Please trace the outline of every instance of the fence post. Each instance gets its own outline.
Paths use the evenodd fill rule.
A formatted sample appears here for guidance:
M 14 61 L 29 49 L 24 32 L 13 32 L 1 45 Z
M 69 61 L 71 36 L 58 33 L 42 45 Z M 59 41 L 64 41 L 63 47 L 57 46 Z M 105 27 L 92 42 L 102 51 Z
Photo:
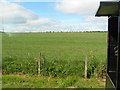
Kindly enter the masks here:
M 86 55 L 85 60 L 85 79 L 87 79 L 87 75 L 88 63 L 88 57 Z
M 38 60 L 38 77 L 40 74 L 40 63 L 41 57 L 41 53 L 39 53 Z

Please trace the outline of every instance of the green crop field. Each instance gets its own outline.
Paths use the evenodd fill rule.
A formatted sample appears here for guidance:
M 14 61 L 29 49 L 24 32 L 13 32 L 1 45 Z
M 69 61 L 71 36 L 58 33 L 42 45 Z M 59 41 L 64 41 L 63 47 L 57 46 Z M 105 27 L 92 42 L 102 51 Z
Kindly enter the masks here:
M 30 79 L 28 80 L 27 78 L 26 82 L 27 84 L 32 83 L 34 83 L 34 78 L 37 76 L 38 72 L 38 61 L 40 58 L 40 77 L 36 83 L 39 81 L 39 85 L 41 81 L 42 84 L 43 82 L 42 86 L 31 84 L 27 86 L 32 87 L 38 88 L 45 87 L 46 83 L 48 83 L 48 80 L 50 77 L 51 83 L 49 83 L 48 87 L 67 87 L 71 86 L 76 85 L 76 87 L 89 87 L 92 83 L 90 85 L 90 81 L 85 81 L 89 83 L 89 85 L 85 84 L 83 85 L 79 83 L 86 82 L 82 80 L 84 77 L 84 73 L 85 59 L 87 56 L 88 60 L 88 78 L 96 82 L 96 85 L 90 86 L 91 87 L 105 87 L 98 84 L 99 82 L 93 79 L 98 78 L 104 78 L 106 69 L 107 49 L 107 32 L 50 32 L 45 33 L 14 33 L 10 34 L 6 33 L 3 33 L 2 38 L 3 38 L 2 43 L 2 50 L 3 48 L 2 55 L 3 60 L 2 63 L 3 83 L 3 88 L 13 87 L 11 85 L 14 87 L 25 87 L 24 84 L 17 84 L 16 86 L 10 83 L 18 83 L 14 81 L 17 79 L 18 81 L 24 79 L 25 78 L 21 76 L 24 76 L 28 75 Z M 70 80 L 70 85 L 65 83 L 69 83 Z M 16 76 L 16 75 L 20 75 L 20 76 Z M 12 76 L 15 75 L 15 77 Z M 70 79 L 67 78 L 69 77 Z

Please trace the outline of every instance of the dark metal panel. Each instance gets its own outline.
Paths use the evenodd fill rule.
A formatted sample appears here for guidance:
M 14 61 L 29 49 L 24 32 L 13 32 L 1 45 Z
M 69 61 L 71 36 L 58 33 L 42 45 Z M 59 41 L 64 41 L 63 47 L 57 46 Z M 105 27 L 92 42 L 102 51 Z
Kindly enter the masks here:
M 108 55 L 107 68 L 107 72 L 109 76 L 116 87 L 116 75 L 117 61 L 117 56 L 115 54 L 115 48 L 117 47 L 118 35 L 118 17 L 109 17 L 108 24 Z
M 119 3 L 117 2 L 100 2 L 100 6 L 96 14 L 96 16 L 118 16 L 120 14 L 118 13 Z
M 120 88 L 120 15 L 118 18 L 118 55 L 117 68 L 117 90 L 119 90 Z
M 112 88 L 112 90 L 115 90 L 115 87 L 111 79 L 107 73 L 106 76 L 106 81 L 107 79 L 106 83 L 107 81 L 106 86 L 106 90 L 109 90 L 109 88 Z

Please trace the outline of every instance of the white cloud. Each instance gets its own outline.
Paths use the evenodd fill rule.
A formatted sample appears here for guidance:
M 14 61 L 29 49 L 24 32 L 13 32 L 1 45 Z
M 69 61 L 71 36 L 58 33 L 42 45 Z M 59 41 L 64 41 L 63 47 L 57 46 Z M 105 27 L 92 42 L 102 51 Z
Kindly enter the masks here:
M 88 28 L 92 27 L 94 31 L 95 28 L 96 29 L 102 31 L 100 30 L 106 31 L 107 29 L 108 22 L 108 18 L 106 17 L 97 17 L 90 15 L 86 15 L 88 16 L 84 16 L 83 21 L 84 19 L 83 23 L 88 23 L 86 24 L 90 27 Z
M 62 0 L 11 0 L 9 1 L 18 2 L 60 2 Z
M 89 16 L 86 16 L 82 19 L 84 19 L 84 22 L 86 22 L 94 24 L 96 27 L 96 25 L 101 26 L 102 25 L 107 27 L 108 22 L 108 18 L 106 17 L 96 17 L 91 15 L 87 15 Z
M 72 22 L 71 20 L 75 20 L 74 18 L 70 20 L 70 22 L 68 19 L 67 23 L 70 23 L 68 24 L 63 24 L 60 22 L 49 18 L 43 17 L 39 17 L 31 11 L 17 4 L 8 2 L 3 2 L 5 3 L 0 4 L 4 6 L 0 6 L 0 12 L 2 15 L 0 13 L 0 18 L 4 15 L 5 21 L 5 23 L 10 24 L 18 24 L 16 25 L 6 25 L 5 27 L 5 31 L 10 32 L 27 32 L 32 31 L 36 32 L 43 31 L 75 31 L 97 31 L 106 30 L 107 26 L 107 19 L 105 18 L 98 18 L 94 16 L 88 15 L 84 16 L 84 17 L 81 23 L 81 20 L 80 23 L 76 24 L 70 24 Z M 59 8 L 61 7 L 65 12 L 63 13 L 72 14 L 90 14 L 92 9 L 89 9 L 90 11 L 87 10 L 87 6 L 92 3 L 87 3 L 86 9 L 84 9 L 84 4 L 81 9 L 81 6 L 79 6 L 78 2 L 80 2 L 80 0 L 76 3 L 76 2 L 68 4 L 69 3 L 68 2 L 68 0 L 65 1 L 67 2 L 65 3 L 69 5 L 68 6 L 67 5 L 65 10 L 64 10 L 65 6 L 65 5 L 62 1 L 60 4 L 56 4 L 60 7 L 57 7 Z M 64 7 L 62 7 L 58 5 L 61 5 L 64 4 Z M 81 2 L 85 2 L 83 1 L 81 0 Z M 2 21 L 2 19 L 1 18 L 0 21 Z M 0 26 L 1 28 L 2 30 L 2 26 Z M 69 7 L 69 6 L 70 5 L 72 6 Z M 4 13 L 1 12 L 3 12 L 4 9 Z M 63 20 L 62 20 L 63 22 L 65 21 Z M 78 0 L 73 0 L 76 1 Z M 90 1 L 92 0 L 88 0 Z M 80 5 L 82 5 L 81 3 Z M 73 2 L 72 0 L 71 1 Z
M 52 19 L 44 17 L 40 17 L 35 14 L 31 11 L 15 3 L 11 3 L 4 0 L 1 0 L 0 5 L 0 28 L 1 30 L 0 31 L 2 31 L 3 27 L 3 25 L 1 25 L 3 22 L 4 24 L 4 27 L 5 31 L 11 32 L 11 31 L 13 32 L 18 31 L 22 32 L 20 31 L 32 31 L 45 29 L 45 30 L 50 28 L 57 24 L 58 22 Z
M 56 21 L 52 19 L 48 18 L 41 18 L 43 17 L 40 18 L 36 20 L 31 20 L 23 24 L 17 24 L 13 25 L 15 24 L 11 25 L 6 25 L 4 26 L 5 32 L 14 32 L 19 31 L 17 32 L 22 32 L 29 31 L 27 32 L 31 31 L 33 32 L 34 31 L 52 31 L 53 30 L 54 31 L 56 27 L 54 26 L 59 25 L 59 22 Z M 1 27 L 1 32 L 2 30 L 2 25 Z
M 3 20 L 5 24 L 16 24 L 25 23 L 30 20 L 33 20 L 38 19 L 38 16 L 30 10 L 27 9 L 17 4 L 13 3 L 12 3 L 5 1 L 1 0 L 4 2 L 0 2 L 0 22 L 1 24 Z
M 42 18 L 44 17 L 40 18 L 36 20 L 32 20 L 26 23 L 25 25 L 37 26 L 46 25 L 54 25 L 58 23 L 58 22 L 52 19 L 48 18 Z
M 66 14 L 95 14 L 99 6 L 100 1 L 119 1 L 117 0 L 62 0 L 62 2 L 60 2 L 54 6 L 57 8 L 55 9 Z
M 68 31 L 107 31 L 107 18 L 103 17 L 100 18 L 92 16 L 93 15 L 88 15 L 90 16 L 84 16 L 83 20 L 81 20 L 83 21 L 77 24 L 65 24 L 65 23 L 63 24 L 54 20 L 53 20 L 49 18 L 40 18 L 37 20 L 32 20 L 24 24 L 12 25 L 11 26 L 9 25 L 7 26 L 6 24 L 5 29 L 6 32 L 12 32 L 10 31 L 15 32 L 41 32 L 52 31 L 56 32 L 61 31 L 67 32 Z
M 101 30 L 106 31 L 107 29 L 107 25 L 108 25 L 107 21 L 107 17 L 96 17 L 94 16 L 98 9 L 100 2 L 101 1 L 111 1 L 109 0 L 63 0 L 63 1 L 56 4 L 55 8 L 59 11 L 66 14 L 84 15 L 84 18 L 82 18 L 82 22 L 78 25 L 73 25 L 74 28 L 73 29 L 80 31 L 90 31 L 88 30 L 95 31 L 103 31 Z M 117 1 L 117 0 L 113 0 L 115 1 Z M 110 0 L 112 1 L 114 1 L 112 0 Z
M 10 31 L 14 32 L 18 31 L 19 32 L 26 32 L 24 31 L 29 32 L 41 32 L 52 31 L 56 32 L 61 31 L 67 32 L 68 30 L 68 32 L 73 31 L 107 31 L 107 21 L 104 20 L 99 22 L 97 19 L 95 20 L 89 20 L 89 22 L 85 20 L 82 22 L 78 24 L 61 24 L 57 23 L 53 24 L 54 23 L 49 24 L 51 23 L 47 24 L 44 24 L 40 22 L 42 24 L 32 25 L 31 25 L 32 23 L 19 25 L 15 27 L 6 26 L 5 31 L 11 32 Z

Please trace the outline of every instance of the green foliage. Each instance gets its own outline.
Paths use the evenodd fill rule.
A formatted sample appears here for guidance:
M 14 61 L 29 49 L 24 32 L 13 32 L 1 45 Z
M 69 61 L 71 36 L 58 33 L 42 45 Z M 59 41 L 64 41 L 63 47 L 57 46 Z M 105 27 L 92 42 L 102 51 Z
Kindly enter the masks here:
M 2 68 L 3 70 L 3 74 L 19 74 L 17 73 L 26 74 L 30 74 L 35 75 L 36 73 L 36 71 L 35 71 L 37 67 L 36 64 L 36 62 L 32 61 L 29 59 L 29 62 L 28 60 L 24 61 L 18 59 L 14 57 L 5 57 L 3 60 Z
M 84 72 L 84 62 L 73 61 L 69 62 L 70 61 L 55 60 L 57 61 L 47 61 L 47 62 L 44 67 L 44 64 L 42 68 L 41 66 L 42 75 L 46 76 L 61 77 L 65 77 L 71 75 L 69 76 L 76 75 L 83 77 L 84 76 L 82 72 Z M 82 71 L 79 73 L 77 72 Z
M 101 33 L 97 32 L 92 33 L 86 32 L 80 33 L 15 33 L 11 34 L 12 36 L 13 37 L 9 37 L 9 35 L 5 33 L 3 33 L 3 64 L 2 66 L 3 70 L 3 74 L 22 74 L 37 75 L 37 63 L 39 52 L 41 52 L 43 56 L 41 58 L 41 75 L 45 76 L 60 77 L 74 76 L 84 77 L 84 62 L 86 54 L 88 57 L 88 76 L 89 78 L 94 77 L 103 77 L 105 73 L 106 67 L 106 63 L 105 65 L 106 59 L 106 43 L 107 39 L 106 38 L 107 34 L 105 32 Z M 68 81 L 68 85 L 69 85 L 75 81 L 73 79 L 72 81 Z M 44 56 L 45 58 L 45 63 L 44 60 Z
M 106 83 L 101 80 L 97 81 L 99 80 L 93 78 L 86 80 L 82 78 L 75 76 L 70 76 L 65 78 L 61 78 L 57 77 L 56 78 L 41 76 L 42 77 L 31 76 L 21 75 L 23 76 L 17 75 L 3 75 L 2 77 L 3 81 L 2 84 L 2 88 L 18 88 L 16 89 L 21 88 L 72 88 L 70 87 L 75 88 L 79 88 L 77 89 L 82 88 L 104 88 L 105 86 L 100 83 Z

